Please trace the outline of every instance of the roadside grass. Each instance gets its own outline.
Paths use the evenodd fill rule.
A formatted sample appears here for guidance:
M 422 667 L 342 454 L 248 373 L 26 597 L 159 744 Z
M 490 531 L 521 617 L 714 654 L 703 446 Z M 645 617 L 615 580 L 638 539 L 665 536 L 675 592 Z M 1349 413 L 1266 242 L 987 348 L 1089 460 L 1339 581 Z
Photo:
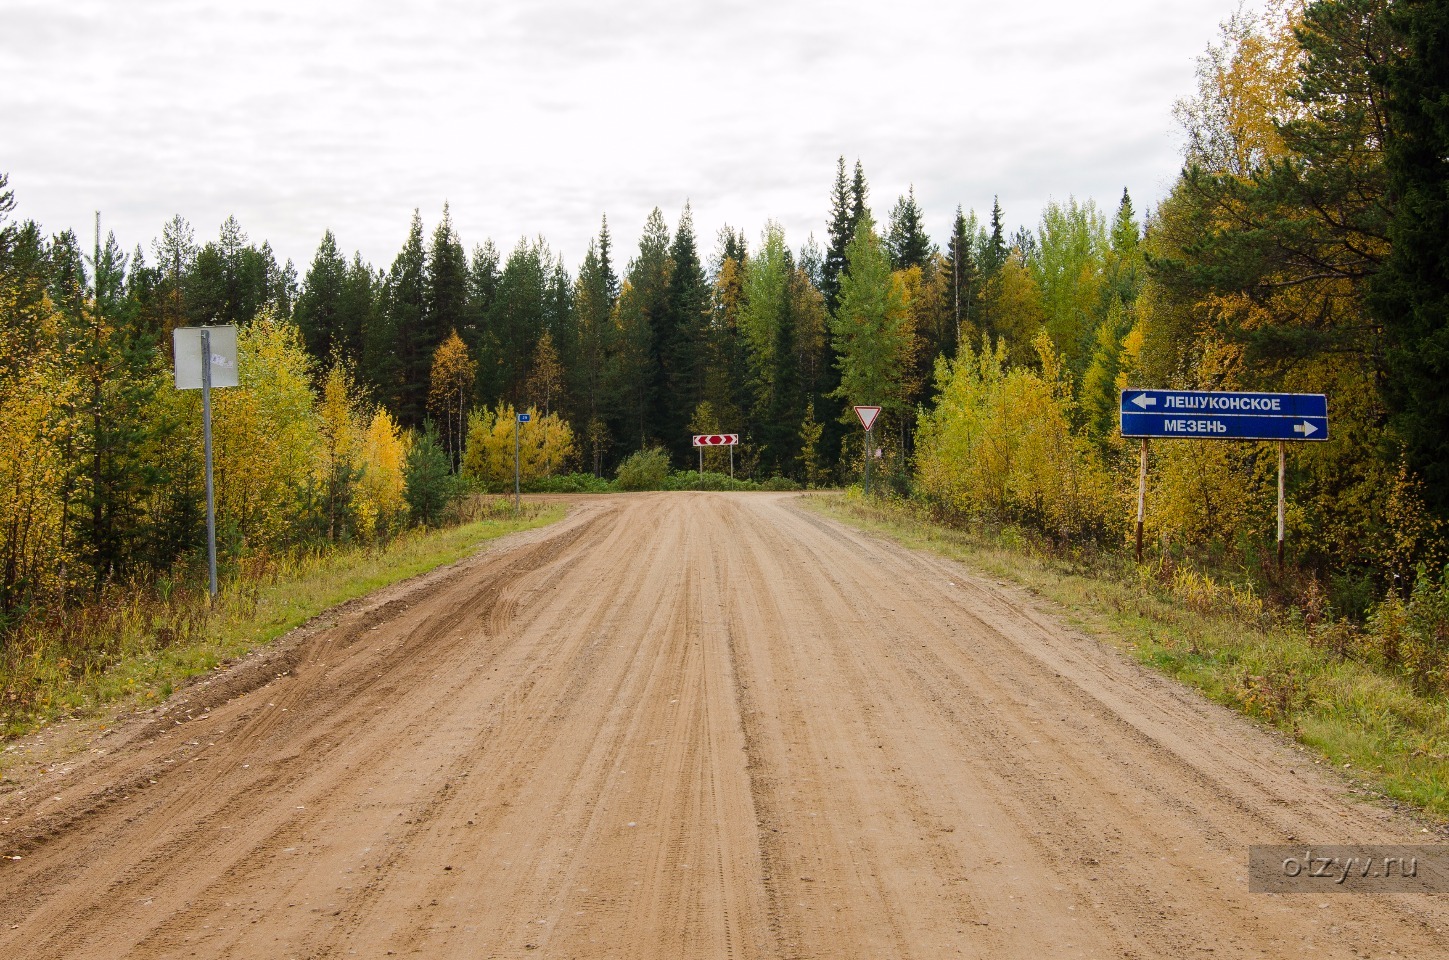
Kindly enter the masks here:
M 933 521 L 918 507 L 902 501 L 870 500 L 853 490 L 842 494 L 813 494 L 802 499 L 815 511 L 917 549 L 925 549 L 962 562 L 997 579 L 1014 581 L 1062 608 L 1068 621 L 1152 667 L 1293 738 L 1319 756 L 1314 762 L 1339 768 L 1358 786 L 1413 806 L 1441 820 L 1449 817 L 1449 704 L 1443 696 L 1420 694 L 1409 681 L 1334 648 L 1331 630 L 1317 631 L 1297 611 L 1273 612 L 1252 595 L 1189 572 L 1150 565 L 1139 568 L 1124 557 L 1065 558 L 1034 547 L 1030 539 L 1014 528 L 967 530 Z
M 221 584 L 215 608 L 209 608 L 204 587 L 161 584 L 116 594 L 105 601 L 26 625 L 8 638 L 0 657 L 0 739 L 15 739 L 61 717 L 91 717 L 115 708 L 146 705 L 164 700 L 186 679 L 209 671 L 279 637 L 331 607 L 468 556 L 491 539 L 558 521 L 566 513 L 563 505 L 525 505 L 516 519 L 508 502 L 477 499 L 466 509 L 461 525 L 404 532 L 383 545 L 344 547 L 275 559 L 251 558 Z

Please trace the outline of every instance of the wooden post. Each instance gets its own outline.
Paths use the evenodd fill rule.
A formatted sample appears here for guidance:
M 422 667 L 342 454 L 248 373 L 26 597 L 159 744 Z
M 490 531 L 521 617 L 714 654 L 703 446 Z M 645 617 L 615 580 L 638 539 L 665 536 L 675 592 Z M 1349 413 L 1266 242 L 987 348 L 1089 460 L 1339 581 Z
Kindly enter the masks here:
M 1145 437 L 1141 439 L 1140 454 L 1138 500 L 1136 529 L 1136 561 L 1140 564 L 1143 559 L 1143 540 L 1145 513 L 1145 500 L 1148 459 L 1148 441 Z
M 1284 564 L 1285 510 L 1286 442 L 1278 441 L 1278 491 L 1277 514 L 1277 560 L 1279 571 L 1282 571 Z

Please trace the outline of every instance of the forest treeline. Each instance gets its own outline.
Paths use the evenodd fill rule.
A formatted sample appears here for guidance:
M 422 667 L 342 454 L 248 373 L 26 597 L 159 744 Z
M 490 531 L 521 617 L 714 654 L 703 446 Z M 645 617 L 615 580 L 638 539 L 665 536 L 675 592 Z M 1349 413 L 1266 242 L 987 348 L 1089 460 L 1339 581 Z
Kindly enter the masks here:
M 198 398 L 170 387 L 170 330 L 186 324 L 235 323 L 242 327 L 242 388 L 217 392 L 219 512 L 227 557 L 380 537 L 408 522 L 434 522 L 460 485 L 503 486 L 515 409 L 537 411 L 525 443 L 530 478 L 578 472 L 607 477 L 631 455 L 661 447 L 677 469 L 695 465 L 692 432 L 740 432 L 736 468 L 743 476 L 821 486 L 854 481 L 864 452 L 850 404 L 882 405 L 881 460 L 889 485 L 958 520 L 1024 523 L 1065 545 L 1120 546 L 1136 489 L 1136 448 L 1117 433 L 1118 391 L 1129 386 L 1324 392 L 1330 397 L 1332 440 L 1294 447 L 1289 477 L 1289 540 L 1294 563 L 1330 583 L 1340 606 L 1361 612 L 1388 586 L 1411 583 L 1419 564 L 1442 562 L 1449 489 L 1449 299 L 1445 8 L 1422 0 L 1321 0 L 1233 16 L 1199 62 L 1198 87 L 1176 110 L 1186 141 L 1183 170 L 1161 207 L 1142 216 L 1126 190 L 1103 209 L 1090 199 L 1049 203 L 1033 226 L 1009 229 L 999 203 L 983 215 L 957 208 L 948 236 L 932 239 L 912 190 L 876 219 L 863 164 L 839 158 L 821 244 L 768 223 L 754 236 L 733 227 L 702 243 L 687 205 L 672 224 L 655 208 L 634 251 L 615 250 L 606 217 L 574 272 L 542 237 L 521 240 L 505 254 L 488 239 L 466 247 L 446 206 L 430 231 L 415 211 L 399 253 L 386 268 L 367 263 L 329 230 L 301 272 L 229 219 L 206 241 L 179 215 L 129 252 L 109 233 L 90 242 L 13 218 L 16 199 L 0 177 L 0 421 L 9 455 L 0 464 L 0 617 L 188 568 L 202 539 Z M 1159 550 L 1252 562 L 1272 539 L 1276 458 L 1264 444 L 1176 441 L 1154 446 L 1148 529 Z M 706 468 L 722 469 L 724 452 L 710 451 Z

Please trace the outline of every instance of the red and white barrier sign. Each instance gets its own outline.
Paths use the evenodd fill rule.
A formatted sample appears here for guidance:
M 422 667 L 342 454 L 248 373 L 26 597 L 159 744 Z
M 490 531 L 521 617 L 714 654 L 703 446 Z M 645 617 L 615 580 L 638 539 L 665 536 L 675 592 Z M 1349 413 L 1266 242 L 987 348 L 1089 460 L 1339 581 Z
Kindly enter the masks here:
M 739 436 L 735 434 L 719 434 L 717 435 L 693 435 L 693 443 L 694 447 L 717 446 L 731 446 L 739 444 Z

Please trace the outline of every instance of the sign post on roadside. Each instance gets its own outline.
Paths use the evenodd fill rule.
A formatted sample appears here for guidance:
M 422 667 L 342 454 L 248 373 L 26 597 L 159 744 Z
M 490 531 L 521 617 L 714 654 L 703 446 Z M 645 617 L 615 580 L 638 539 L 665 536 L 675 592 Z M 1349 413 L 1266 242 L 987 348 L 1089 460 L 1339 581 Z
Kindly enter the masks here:
M 521 487 L 520 438 L 520 425 L 531 421 L 531 413 L 517 413 L 515 422 L 515 517 L 520 513 Z
M 1327 400 L 1324 394 L 1295 394 L 1137 389 L 1120 392 L 1120 430 L 1123 438 L 1141 438 L 1136 541 L 1136 560 L 1141 563 L 1149 438 L 1172 438 L 1276 441 L 1278 458 L 1277 559 L 1280 570 L 1284 561 L 1286 444 L 1290 441 L 1325 441 L 1329 438 Z
M 725 446 L 729 448 L 730 477 L 734 479 L 733 454 L 733 449 L 739 442 L 739 434 L 708 434 L 704 435 L 693 435 L 693 444 L 699 452 L 700 473 L 703 473 L 703 451 L 706 447 Z
M 239 386 L 238 372 L 237 327 L 232 325 L 210 327 L 178 328 L 173 331 L 174 381 L 177 390 L 200 389 L 202 393 L 209 598 L 214 602 L 218 593 L 217 574 L 211 408 L 211 389 Z
M 865 430 L 865 458 L 864 491 L 866 495 L 870 495 L 872 462 L 874 458 L 873 448 L 873 425 L 881 411 L 881 407 L 877 406 L 855 405 L 853 409 Z

